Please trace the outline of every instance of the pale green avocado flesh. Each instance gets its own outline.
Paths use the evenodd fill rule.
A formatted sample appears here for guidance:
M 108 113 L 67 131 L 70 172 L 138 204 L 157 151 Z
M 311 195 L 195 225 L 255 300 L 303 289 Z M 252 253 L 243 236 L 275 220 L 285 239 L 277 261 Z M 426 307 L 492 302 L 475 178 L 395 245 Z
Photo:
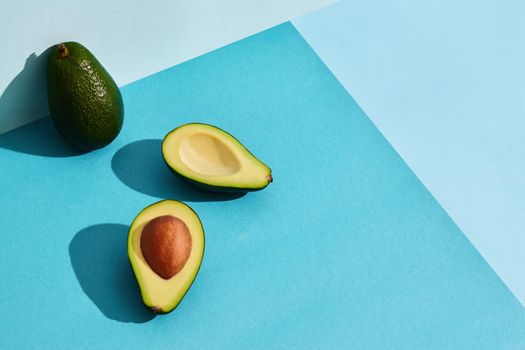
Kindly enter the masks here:
M 200 220 L 196 213 L 186 204 L 172 200 L 163 200 L 147 207 L 140 212 L 131 224 L 128 236 L 128 256 L 133 270 L 139 285 L 144 304 L 155 313 L 168 313 L 175 309 L 191 286 L 199 270 L 204 254 L 205 240 L 204 231 Z M 183 221 L 188 228 L 191 235 L 192 245 L 189 257 L 182 269 L 169 279 L 162 278 L 149 266 L 141 251 L 141 237 L 144 226 L 153 219 L 165 215 L 176 217 Z
M 162 152 L 164 160 L 172 171 L 184 179 L 198 186 L 215 191 L 238 192 L 256 191 L 265 188 L 272 180 L 271 169 L 257 158 L 233 136 L 223 130 L 211 125 L 199 123 L 189 123 L 181 126 L 173 130 L 165 136 L 162 145 Z

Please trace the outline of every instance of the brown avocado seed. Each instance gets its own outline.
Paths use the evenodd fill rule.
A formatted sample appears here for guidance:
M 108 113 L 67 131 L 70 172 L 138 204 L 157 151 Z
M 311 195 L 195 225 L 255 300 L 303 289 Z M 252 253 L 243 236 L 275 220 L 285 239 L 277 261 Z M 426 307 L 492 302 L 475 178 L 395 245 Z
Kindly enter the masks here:
M 187 226 L 181 219 L 168 215 L 155 217 L 144 226 L 141 237 L 141 250 L 145 259 L 154 272 L 164 279 L 169 279 L 179 272 L 185 265 L 191 253 L 192 241 L 191 235 Z

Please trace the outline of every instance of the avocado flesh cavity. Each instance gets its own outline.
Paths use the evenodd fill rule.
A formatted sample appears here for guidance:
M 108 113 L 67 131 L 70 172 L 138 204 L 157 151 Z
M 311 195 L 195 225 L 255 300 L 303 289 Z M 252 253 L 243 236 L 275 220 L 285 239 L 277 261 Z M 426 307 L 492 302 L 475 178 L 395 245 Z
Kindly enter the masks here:
M 104 147 L 113 141 L 119 133 L 123 124 L 124 110 L 122 97 L 119 89 L 113 79 L 91 52 L 79 43 L 73 42 L 67 42 L 51 48 L 47 68 L 48 104 L 53 122 L 57 130 L 70 144 L 84 151 L 88 151 Z
M 211 125 L 198 123 L 190 123 L 179 127 L 167 134 L 162 143 L 162 152 L 164 160 L 172 171 L 186 180 L 200 187 L 221 192 L 242 192 L 262 190 L 272 181 L 271 169 L 252 154 L 236 139 L 231 135 L 223 130 Z
M 205 241 L 203 228 L 199 218 L 193 210 L 183 203 L 171 200 L 163 200 L 147 207 L 138 214 L 131 225 L 128 236 L 128 256 L 133 270 L 139 285 L 144 304 L 155 313 L 169 313 L 177 306 L 191 286 L 199 270 L 203 258 Z M 152 220 L 164 216 L 171 216 L 179 219 L 185 223 L 191 236 L 191 251 L 181 270 L 170 278 L 165 279 L 157 274 L 146 261 L 141 248 L 141 239 L 144 227 Z

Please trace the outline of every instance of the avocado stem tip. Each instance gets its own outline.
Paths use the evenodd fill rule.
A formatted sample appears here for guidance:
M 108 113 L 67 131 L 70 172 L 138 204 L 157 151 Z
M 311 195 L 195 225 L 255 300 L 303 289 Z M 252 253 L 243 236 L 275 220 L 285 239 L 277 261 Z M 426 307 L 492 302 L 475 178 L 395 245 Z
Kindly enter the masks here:
M 63 44 L 59 44 L 58 47 L 59 54 L 61 58 L 67 58 L 69 55 L 69 51 L 65 44 L 61 43 Z
M 267 179 L 269 183 L 273 182 L 273 178 L 271 174 L 270 173 L 267 177 Z

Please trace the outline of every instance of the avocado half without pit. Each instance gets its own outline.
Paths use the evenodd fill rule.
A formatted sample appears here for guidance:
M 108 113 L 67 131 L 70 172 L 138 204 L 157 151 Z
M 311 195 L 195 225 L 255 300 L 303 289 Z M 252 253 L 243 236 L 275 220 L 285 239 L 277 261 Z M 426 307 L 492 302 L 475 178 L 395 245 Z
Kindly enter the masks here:
M 163 200 L 147 207 L 138 214 L 131 225 L 128 236 L 128 254 L 131 265 L 139 285 L 144 304 L 155 313 L 162 314 L 171 312 L 177 306 L 191 286 L 199 270 L 204 252 L 205 239 L 203 227 L 197 214 L 189 207 L 183 203 L 171 200 Z
M 272 181 L 271 169 L 257 158 L 235 138 L 224 130 L 211 125 L 199 123 L 189 123 L 181 126 L 173 130 L 165 136 L 162 145 L 162 154 L 165 162 L 175 174 L 195 185 L 207 189 L 220 192 L 244 192 L 262 190 Z

